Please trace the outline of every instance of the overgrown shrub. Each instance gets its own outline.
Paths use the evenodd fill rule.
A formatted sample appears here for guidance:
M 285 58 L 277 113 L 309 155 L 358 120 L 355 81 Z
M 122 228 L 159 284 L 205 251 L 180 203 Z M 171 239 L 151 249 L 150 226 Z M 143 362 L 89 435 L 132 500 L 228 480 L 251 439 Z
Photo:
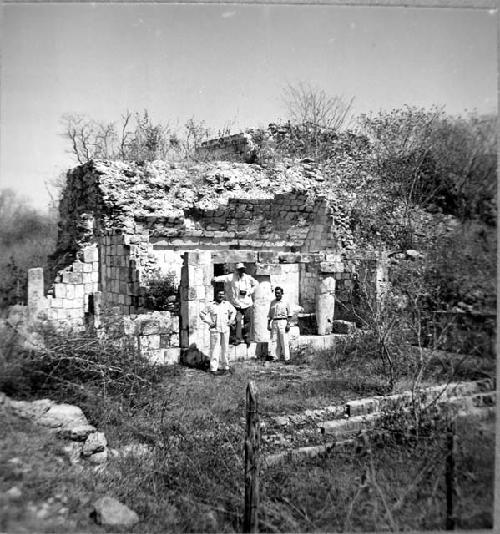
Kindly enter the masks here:
M 446 525 L 446 470 L 447 448 L 446 433 L 449 422 L 448 417 L 430 409 L 420 411 L 417 419 L 408 411 L 399 411 L 386 415 L 378 424 L 375 433 L 357 436 L 357 445 L 346 450 L 336 446 L 321 457 L 303 460 L 266 469 L 261 485 L 261 529 L 270 532 L 370 532 L 431 529 L 443 529 Z M 456 510 L 458 528 L 492 528 L 494 477 L 493 463 L 495 451 L 494 442 L 494 424 L 491 418 L 487 426 L 472 420 L 460 420 L 457 425 L 457 449 L 455 457 L 458 491 Z M 481 435 L 481 444 L 476 438 Z
M 175 272 L 170 272 L 165 275 L 158 274 L 152 277 L 148 281 L 145 296 L 145 308 L 150 310 L 167 311 L 174 311 L 176 307 L 175 303 L 178 301 L 179 290 Z
M 17 397 L 49 397 L 55 400 L 78 404 L 87 409 L 91 418 L 100 420 L 113 402 L 132 405 L 143 395 L 150 399 L 149 393 L 154 384 L 160 381 L 165 374 L 169 372 L 168 368 L 154 366 L 130 346 L 122 345 L 115 340 L 97 337 L 94 332 L 59 332 L 51 328 L 42 328 L 38 333 L 43 345 L 38 350 L 23 348 L 19 345 L 14 332 L 9 339 L 4 339 L 0 357 L 0 390 Z

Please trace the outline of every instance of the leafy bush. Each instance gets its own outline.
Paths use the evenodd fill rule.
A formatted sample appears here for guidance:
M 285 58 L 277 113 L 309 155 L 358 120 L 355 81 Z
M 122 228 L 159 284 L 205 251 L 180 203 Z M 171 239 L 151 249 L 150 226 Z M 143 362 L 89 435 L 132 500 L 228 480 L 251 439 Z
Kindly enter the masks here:
M 178 285 L 175 273 L 171 272 L 164 275 L 156 275 L 148 280 L 145 296 L 145 305 L 146 309 L 159 311 L 174 310 L 176 301 L 178 301 Z
M 109 401 L 132 403 L 143 394 L 148 396 L 152 385 L 159 382 L 169 369 L 154 366 L 144 357 L 138 354 L 133 348 L 121 344 L 114 340 L 97 337 L 93 332 L 59 332 L 51 328 L 42 328 L 38 334 L 44 346 L 36 350 L 20 347 L 14 332 L 3 342 L 0 355 L 0 390 L 18 397 L 48 397 L 69 403 L 73 402 L 87 408 L 92 418 L 102 419 L 104 406 Z

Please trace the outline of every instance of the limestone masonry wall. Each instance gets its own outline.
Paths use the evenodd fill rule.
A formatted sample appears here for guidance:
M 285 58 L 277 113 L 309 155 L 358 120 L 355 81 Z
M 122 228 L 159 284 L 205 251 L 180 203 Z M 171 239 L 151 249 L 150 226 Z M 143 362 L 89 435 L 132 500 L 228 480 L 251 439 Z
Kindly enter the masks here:
M 132 164 L 120 162 L 92 161 L 70 171 L 60 204 L 60 219 L 57 249 L 52 258 L 53 283 L 45 296 L 39 270 L 32 270 L 30 286 L 30 317 L 81 328 L 87 325 L 117 337 L 155 362 L 166 363 L 178 360 L 180 350 L 208 352 L 209 331 L 199 318 L 199 312 L 214 296 L 210 281 L 218 264 L 233 268 L 235 263 L 244 262 L 261 283 L 259 302 L 264 314 L 274 287 L 281 286 L 294 309 L 309 314 L 318 313 L 318 299 L 326 303 L 320 321 L 323 334 L 330 334 L 336 299 L 341 302 L 350 298 L 356 277 L 364 277 L 380 292 L 386 279 L 379 271 L 377 258 L 368 258 L 355 251 L 349 220 L 334 193 L 325 185 L 320 173 L 309 161 L 273 169 L 252 164 L 220 162 L 181 167 L 163 162 Z M 180 316 L 173 305 L 170 312 L 147 310 L 149 283 L 169 274 L 179 284 Z M 251 138 L 235 136 L 227 144 L 250 155 Z M 261 342 L 267 341 L 268 333 L 266 327 L 257 336 Z

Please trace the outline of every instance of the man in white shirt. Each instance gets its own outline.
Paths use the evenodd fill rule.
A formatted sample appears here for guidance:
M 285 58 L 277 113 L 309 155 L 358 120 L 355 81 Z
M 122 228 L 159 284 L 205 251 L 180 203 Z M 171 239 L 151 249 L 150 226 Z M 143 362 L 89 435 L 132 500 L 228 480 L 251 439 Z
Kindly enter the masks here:
M 278 360 L 281 353 L 285 362 L 290 362 L 290 352 L 288 334 L 290 327 L 290 320 L 291 314 L 289 304 L 282 299 L 284 290 L 280 287 L 275 287 L 275 299 L 271 301 L 268 316 L 268 329 L 271 333 L 271 337 L 269 345 L 269 355 L 272 361 Z
M 215 300 L 208 305 L 205 309 L 200 312 L 200 318 L 210 326 L 210 373 L 215 374 L 224 374 L 230 371 L 228 357 L 229 341 L 230 325 L 234 323 L 236 311 L 230 303 L 224 300 L 224 290 L 219 290 L 215 296 Z M 219 355 L 220 357 L 220 365 L 222 368 L 219 372 Z
M 256 280 L 251 276 L 246 273 L 246 266 L 242 263 L 236 264 L 236 271 L 232 274 L 222 275 L 212 278 L 212 283 L 217 282 L 225 282 L 225 290 L 229 301 L 236 310 L 235 346 L 244 341 L 248 347 L 250 345 L 251 327 L 253 307 L 253 301 L 251 296 L 254 292 L 257 284 Z M 243 330 L 241 324 L 243 318 Z

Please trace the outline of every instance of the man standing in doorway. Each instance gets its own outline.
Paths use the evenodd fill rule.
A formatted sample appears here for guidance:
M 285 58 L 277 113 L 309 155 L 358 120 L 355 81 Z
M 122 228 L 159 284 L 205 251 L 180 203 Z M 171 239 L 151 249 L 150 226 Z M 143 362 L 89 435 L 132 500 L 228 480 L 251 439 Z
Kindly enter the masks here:
M 290 362 L 290 352 L 288 334 L 290 327 L 290 320 L 291 314 L 289 304 L 282 299 L 283 295 L 283 291 L 281 287 L 275 287 L 275 299 L 271 301 L 268 316 L 268 329 L 271 333 L 271 337 L 269 345 L 269 355 L 272 361 L 278 360 L 281 353 L 285 362 Z
M 215 300 L 200 312 L 200 318 L 210 326 L 210 373 L 215 375 L 218 374 L 224 374 L 230 371 L 228 356 L 230 326 L 234 323 L 236 311 L 230 303 L 224 300 L 225 295 L 222 289 L 215 294 Z M 219 362 L 221 368 L 219 371 Z
M 224 282 L 229 302 L 233 305 L 237 312 L 236 317 L 235 339 L 234 344 L 237 345 L 244 341 L 248 347 L 250 343 L 251 330 L 253 306 L 252 294 L 254 293 L 257 282 L 254 278 L 246 273 L 246 266 L 242 263 L 237 263 L 235 273 L 231 274 L 223 275 L 212 278 L 212 283 L 217 282 Z M 243 318 L 243 330 L 241 324 Z

